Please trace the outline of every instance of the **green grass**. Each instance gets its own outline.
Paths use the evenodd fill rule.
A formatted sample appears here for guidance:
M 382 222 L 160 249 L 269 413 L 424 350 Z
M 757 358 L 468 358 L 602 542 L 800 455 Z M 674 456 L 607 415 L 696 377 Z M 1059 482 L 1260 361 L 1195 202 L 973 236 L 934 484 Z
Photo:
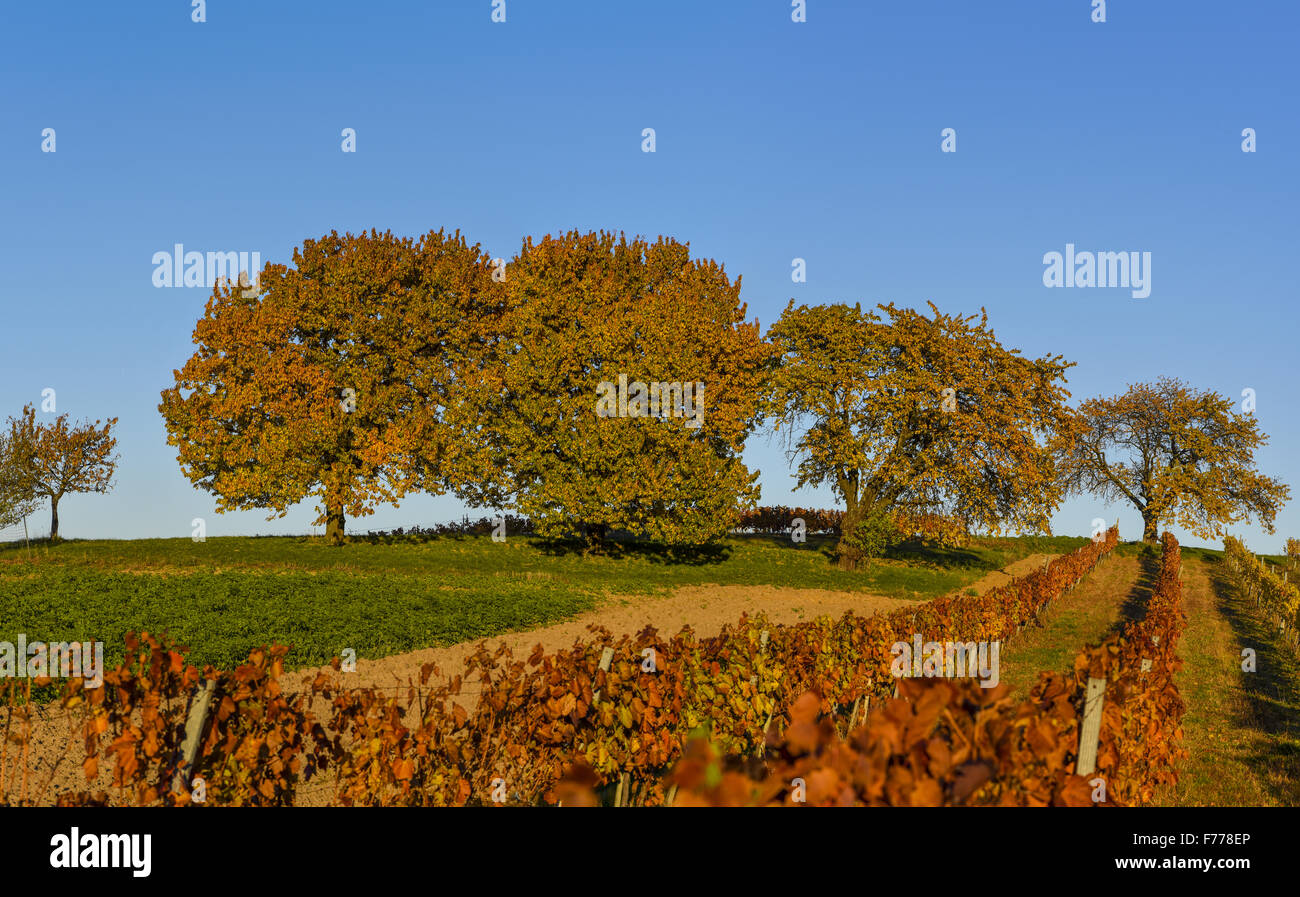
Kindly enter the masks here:
M 1251 602 L 1237 592 L 1222 562 L 1222 551 L 1185 547 L 1182 552 L 1185 611 L 1189 622 L 1177 652 L 1185 662 L 1176 679 L 1187 710 L 1181 722 L 1188 758 L 1180 763 L 1178 784 L 1158 788 L 1153 804 L 1168 806 L 1294 806 L 1300 803 L 1300 659 Z M 1068 671 L 1084 643 L 1098 643 L 1127 621 L 1142 616 L 1159 568 L 1159 551 L 1132 544 L 1119 547 L 1114 560 L 1103 561 L 1075 590 L 1061 597 L 1043 616 L 1044 629 L 1028 628 L 1007 645 L 1001 657 L 1001 679 L 1022 699 L 1041 670 Z M 1252 674 L 1241 670 L 1243 646 L 1257 650 L 1258 667 Z
M 13 641 L 23 632 L 29 641 L 102 640 L 110 665 L 121 659 L 123 635 L 128 631 L 167 632 L 190 647 L 192 661 L 227 666 L 244 661 L 250 649 L 274 642 L 292 644 L 291 666 L 322 664 L 347 647 L 368 658 L 533 628 L 578 616 L 612 595 L 639 596 L 697 584 L 756 585 L 865 591 L 893 597 L 923 599 L 962 589 L 986 573 L 1033 553 L 1060 553 L 1084 543 L 1082 538 L 1035 538 L 981 540 L 964 550 L 902 550 L 857 572 L 840 571 L 832 564 L 826 539 L 795 545 L 779 537 L 737 537 L 707 549 L 676 551 L 650 546 L 615 546 L 610 556 L 584 556 L 567 548 L 520 536 L 496 544 L 487 537 L 450 537 L 427 539 L 360 539 L 338 549 L 308 537 L 213 538 L 198 544 L 187 539 L 66 541 L 27 549 L 18 545 L 0 546 L 0 638 Z
M 1221 552 L 1192 549 L 1183 551 L 1184 590 L 1188 627 L 1178 650 L 1186 664 L 1176 678 L 1187 708 L 1182 724 L 1188 757 L 1183 763 L 1178 784 L 1160 789 L 1156 804 L 1184 806 L 1296 806 L 1300 801 L 1300 659 L 1249 598 L 1240 594 L 1221 560 Z M 1257 652 L 1256 671 L 1243 672 L 1241 650 L 1248 647 Z
M 1150 594 L 1153 571 L 1158 570 L 1158 553 L 1139 544 L 1121 544 L 1072 590 L 1062 595 L 1041 616 L 1040 625 L 1028 627 L 1004 647 L 1001 658 L 1001 682 L 1010 685 L 1016 698 L 1026 698 L 1040 671 L 1071 672 L 1075 658 L 1085 645 L 1100 643 L 1126 621 L 1141 615 Z

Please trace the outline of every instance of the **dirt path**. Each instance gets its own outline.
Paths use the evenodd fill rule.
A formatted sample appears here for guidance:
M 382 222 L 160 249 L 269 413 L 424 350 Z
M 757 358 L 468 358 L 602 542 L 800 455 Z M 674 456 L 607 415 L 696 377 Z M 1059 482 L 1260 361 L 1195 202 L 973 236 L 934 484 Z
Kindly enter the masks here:
M 678 588 L 669 595 L 608 598 L 598 609 L 570 621 L 486 640 L 491 649 L 506 643 L 517 657 L 526 657 L 538 643 L 547 651 L 570 647 L 577 640 L 590 638 L 589 625 L 603 625 L 616 635 L 636 633 L 649 624 L 670 635 L 690 624 L 699 636 L 712 636 L 744 614 L 763 613 L 774 623 L 790 624 L 827 615 L 838 617 L 849 611 L 865 616 L 919 603 L 859 592 L 738 585 L 699 585 Z M 108 788 L 111 763 L 101 763 L 99 781 L 89 787 L 80 772 L 81 747 L 67 713 L 55 706 L 42 708 L 33 726 L 29 761 L 32 774 L 33 798 L 48 804 L 61 790 Z M 343 684 L 352 687 L 384 687 L 399 690 L 404 698 L 408 682 L 418 682 L 421 665 L 432 661 L 444 675 L 458 673 L 479 642 L 465 642 L 450 646 L 424 649 L 376 659 L 358 658 L 356 672 L 344 675 Z M 970 587 L 982 593 L 1039 567 L 1052 555 L 1033 555 L 987 575 Z M 322 805 L 332 797 L 332 784 L 326 780 L 301 785 L 297 805 Z M 300 682 L 315 675 L 316 669 L 287 672 L 282 680 L 286 691 L 293 691 Z M 12 750 L 5 789 L 11 798 L 18 796 L 12 763 L 16 759 Z M 477 684 L 467 680 L 463 693 L 467 709 L 476 702 Z M 62 757 L 55 774 L 50 780 L 51 767 Z M 49 789 L 39 788 L 49 778 Z
M 605 626 L 616 636 L 638 632 L 651 624 L 662 634 L 673 635 L 689 624 L 701 638 L 718 634 L 724 625 L 737 622 L 742 615 L 763 613 L 774 623 L 791 624 L 826 616 L 839 617 L 848 612 L 868 616 L 919 603 L 859 592 L 812 589 L 795 589 L 770 586 L 706 584 L 680 587 L 667 596 L 610 597 L 600 608 L 570 621 L 486 640 L 491 650 L 506 644 L 516 657 L 527 657 L 538 643 L 549 653 L 590 637 L 589 626 Z M 420 667 L 433 662 L 444 675 L 459 672 L 480 641 L 468 641 L 449 646 L 417 650 L 376 659 L 358 658 L 355 673 L 347 674 L 344 682 L 351 686 L 404 688 L 409 680 L 418 682 Z M 967 588 L 982 594 L 1042 566 L 1052 555 L 1039 554 L 1028 557 L 988 574 Z M 299 682 L 301 676 L 314 676 L 317 668 L 285 676 Z
M 1182 764 L 1179 784 L 1162 789 L 1156 796 L 1157 804 L 1187 806 L 1300 806 L 1300 662 L 1251 602 L 1236 593 L 1220 560 L 1184 553 L 1183 581 L 1188 627 L 1178 653 L 1186 663 L 1176 678 L 1187 708 L 1183 721 L 1184 745 L 1190 755 Z M 1256 672 L 1242 671 L 1244 647 L 1256 651 Z

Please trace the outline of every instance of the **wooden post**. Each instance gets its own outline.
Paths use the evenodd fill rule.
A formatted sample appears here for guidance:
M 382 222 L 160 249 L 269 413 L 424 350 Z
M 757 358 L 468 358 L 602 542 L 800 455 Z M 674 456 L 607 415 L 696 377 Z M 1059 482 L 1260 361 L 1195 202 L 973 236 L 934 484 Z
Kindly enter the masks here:
M 764 652 L 768 643 L 769 637 L 768 630 L 761 630 L 760 637 L 760 653 Z M 757 674 L 751 676 L 750 681 L 751 685 L 757 685 L 758 678 Z
M 599 670 L 608 672 L 614 653 L 612 647 L 605 647 L 598 665 Z M 601 693 L 601 689 L 596 689 L 593 695 L 593 705 L 599 701 Z
M 1080 732 L 1080 740 L 1076 768 L 1076 773 L 1081 776 L 1089 775 L 1095 771 L 1096 761 L 1106 682 L 1104 678 L 1089 677 L 1086 689 L 1084 715 Z
M 175 792 L 189 789 L 189 776 L 201 741 L 204 725 L 216 684 L 215 679 L 207 679 L 198 686 L 186 720 L 185 734 L 181 749 L 181 763 L 174 776 L 171 789 Z
M 772 712 L 771 709 L 767 715 L 763 729 L 762 739 L 756 752 L 756 756 L 761 758 L 766 753 L 766 738 L 772 719 Z M 760 646 L 761 650 L 765 651 L 769 641 L 769 633 L 766 629 L 761 631 L 760 636 Z

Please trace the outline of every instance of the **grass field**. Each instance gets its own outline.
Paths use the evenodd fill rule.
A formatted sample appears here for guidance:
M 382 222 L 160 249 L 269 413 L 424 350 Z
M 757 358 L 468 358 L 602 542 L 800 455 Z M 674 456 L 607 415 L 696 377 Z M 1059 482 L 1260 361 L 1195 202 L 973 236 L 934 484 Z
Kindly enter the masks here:
M 1070 672 L 1077 653 L 1086 645 L 1099 643 L 1146 605 L 1159 564 L 1159 550 L 1132 543 L 1122 544 L 1073 590 L 1060 597 L 1042 616 L 1042 628 L 1028 628 L 1008 644 L 1001 657 L 1002 682 L 1011 686 L 1016 697 L 1026 698 L 1040 671 Z
M 1086 542 L 1081 537 L 981 539 L 960 550 L 903 550 L 854 573 L 835 568 L 825 539 L 796 545 L 781 537 L 734 537 L 710 549 L 682 553 L 649 546 L 616 546 L 609 556 L 584 556 L 567 548 L 520 536 L 495 544 L 489 537 L 363 538 L 337 549 L 311 537 L 212 538 L 201 544 L 187 539 L 70 541 L 53 544 L 0 546 L 0 638 L 51 641 L 94 639 L 104 641 L 110 665 L 120 659 L 126 631 L 167 632 L 189 646 L 194 662 L 229 666 L 243 661 L 250 649 L 273 642 L 293 645 L 292 666 L 327 663 L 345 645 L 370 658 L 527 629 L 575 617 L 611 597 L 646 595 L 688 585 L 765 585 L 867 592 L 887 597 L 925 599 L 965 588 L 987 573 L 1034 553 L 1064 553 Z
M 1223 568 L 1221 551 L 1184 547 L 1182 554 L 1185 610 L 1189 621 L 1178 652 L 1185 665 L 1176 678 L 1187 710 L 1182 722 L 1187 757 L 1180 765 L 1178 785 L 1161 787 L 1154 803 L 1169 806 L 1294 806 L 1300 803 L 1300 661 L 1253 605 L 1235 590 Z M 1042 628 L 1026 630 L 1002 652 L 1002 680 L 1020 697 L 1026 697 L 1040 670 L 1070 671 L 1077 652 L 1086 644 L 1098 644 L 1126 622 L 1141 615 L 1159 569 L 1158 553 L 1131 543 L 1117 549 L 1115 558 L 1104 562 L 1073 591 L 1063 596 L 1043 615 Z M 1254 673 L 1242 671 L 1242 648 L 1254 648 L 1259 663 Z
M 1234 589 L 1218 551 L 1193 549 L 1184 551 L 1185 600 L 1189 623 L 1180 652 L 1186 662 L 1178 682 L 1188 709 L 1183 724 L 1189 756 L 1184 762 L 1179 783 L 1157 794 L 1157 803 L 1172 806 L 1300 806 L 1300 661 L 1258 609 Z M 1242 670 L 1242 648 L 1252 648 L 1256 653 L 1256 671 Z

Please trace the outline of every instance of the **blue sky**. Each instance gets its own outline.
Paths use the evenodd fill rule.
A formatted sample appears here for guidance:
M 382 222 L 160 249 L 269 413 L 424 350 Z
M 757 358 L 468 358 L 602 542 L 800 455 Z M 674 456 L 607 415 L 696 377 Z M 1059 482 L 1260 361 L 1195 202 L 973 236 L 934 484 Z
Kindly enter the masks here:
M 522 237 L 579 228 L 673 235 L 743 278 L 742 297 L 766 329 L 789 300 L 887 302 L 973 313 L 984 305 L 1002 342 L 1035 356 L 1057 352 L 1078 363 L 1069 376 L 1075 399 L 1122 391 L 1127 383 L 1170 374 L 1235 397 L 1252 387 L 1270 444 L 1257 456 L 1262 469 L 1300 488 L 1296 264 L 1299 10 L 1293 2 L 1115 2 L 1102 25 L 1090 21 L 1090 0 L 884 3 L 808 0 L 807 23 L 792 23 L 788 0 L 622 2 L 507 0 L 507 22 L 491 22 L 491 2 L 211 2 L 197 24 L 186 0 L 124 4 L 7 4 L 0 33 L 0 262 L 0 417 L 56 388 L 59 410 L 76 418 L 118 416 L 121 462 L 114 494 L 65 498 L 60 523 L 65 537 L 185 536 L 202 516 L 210 534 L 307 532 L 315 510 L 306 505 L 271 523 L 260 513 L 215 515 L 212 500 L 182 477 L 155 406 L 192 348 L 190 337 L 208 290 L 153 288 L 153 254 L 179 243 L 197 251 L 260 251 L 263 261 L 283 261 L 305 237 L 374 227 L 407 234 L 457 227 L 494 254 L 510 257 Z M 1047 289 L 1042 282 L 1044 252 L 1081 249 L 1152 253 L 1152 295 L 1140 300 L 1121 289 Z M 776 443 L 755 435 L 745 458 L 762 472 L 763 502 L 827 505 L 829 492 L 792 491 L 793 477 Z M 350 525 L 361 530 L 453 519 L 462 509 L 454 499 L 419 497 Z M 1065 504 L 1054 522 L 1058 532 L 1085 534 L 1093 517 L 1118 514 L 1125 537 L 1140 536 L 1137 512 L 1082 500 Z M 1276 550 L 1286 534 L 1300 536 L 1300 511 L 1294 503 L 1279 516 L 1277 536 L 1239 527 L 1252 548 Z M 341 129 L 356 129 L 357 153 L 341 153 Z M 956 129 L 957 153 L 941 153 L 941 129 Z M 807 282 L 791 283 L 792 258 L 807 259 Z M 1255 128 L 1259 151 L 1243 154 L 1241 131 Z M 641 152 L 641 130 L 656 129 L 656 153 Z M 41 152 L 42 129 L 55 128 L 57 152 Z

